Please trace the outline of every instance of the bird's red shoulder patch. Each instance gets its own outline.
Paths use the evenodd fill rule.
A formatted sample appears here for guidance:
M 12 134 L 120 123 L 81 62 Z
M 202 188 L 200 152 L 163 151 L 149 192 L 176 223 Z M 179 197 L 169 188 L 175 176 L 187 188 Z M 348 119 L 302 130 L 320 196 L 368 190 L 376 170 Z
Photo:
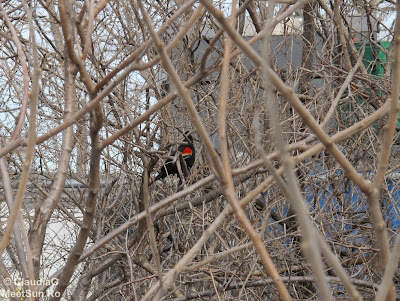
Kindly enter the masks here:
M 191 155 L 193 154 L 193 150 L 189 147 L 184 147 L 186 148 L 182 151 L 182 155 Z

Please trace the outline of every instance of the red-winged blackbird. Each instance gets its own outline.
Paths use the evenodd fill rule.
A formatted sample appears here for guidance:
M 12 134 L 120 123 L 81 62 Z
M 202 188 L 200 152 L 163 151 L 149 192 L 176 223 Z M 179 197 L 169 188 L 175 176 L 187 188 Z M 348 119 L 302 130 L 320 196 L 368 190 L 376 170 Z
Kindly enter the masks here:
M 178 151 L 182 153 L 182 156 L 185 162 L 188 169 L 189 171 L 193 165 L 195 161 L 195 149 L 193 143 L 193 137 L 187 133 L 189 133 L 188 130 L 185 134 L 185 139 L 187 142 L 178 146 Z M 174 160 L 169 159 L 168 158 L 162 167 L 159 173 L 154 180 L 153 183 L 158 180 L 162 179 L 169 175 L 178 174 L 178 169 L 176 164 L 177 163 L 172 161 Z M 175 156 L 176 152 L 174 152 L 169 155 L 174 156 Z

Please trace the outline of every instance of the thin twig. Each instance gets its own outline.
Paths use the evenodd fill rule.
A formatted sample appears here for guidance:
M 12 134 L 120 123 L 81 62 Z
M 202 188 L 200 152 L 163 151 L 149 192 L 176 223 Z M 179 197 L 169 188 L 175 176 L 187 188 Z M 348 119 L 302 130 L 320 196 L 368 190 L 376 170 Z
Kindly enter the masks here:
M 12 35 L 12 39 L 16 46 L 18 51 L 18 55 L 23 71 L 23 79 L 24 84 L 22 104 L 18 121 L 10 140 L 12 141 L 17 138 L 22 128 L 25 118 L 28 105 L 29 97 L 29 78 L 27 61 L 26 56 L 23 50 L 22 45 L 15 28 L 9 18 L 8 15 L 3 6 L 3 2 L 0 2 L 0 10 L 2 13 L 2 18 L 4 18 L 6 26 L 10 29 Z
M 153 222 L 149 208 L 150 208 L 150 200 L 148 183 L 149 183 L 148 163 L 146 157 L 145 156 L 141 157 L 144 162 L 143 179 L 143 201 L 145 209 L 147 226 L 149 235 L 150 243 L 151 248 L 155 264 L 156 270 L 158 274 L 158 279 L 160 283 L 160 290 L 164 290 L 163 283 L 163 276 L 161 264 L 160 257 L 157 246 L 156 238 L 154 230 L 154 226 Z
M 323 120 L 320 125 L 323 129 L 325 127 L 334 113 L 341 98 L 343 94 L 346 90 L 353 79 L 354 76 L 358 69 L 362 63 L 364 55 L 365 49 L 365 45 L 361 48 L 361 53 L 355 65 L 348 74 L 345 80 L 341 86 L 338 93 L 335 98 L 332 102 L 330 107 Z
M 396 2 L 396 22 L 395 35 L 393 39 L 395 49 L 393 75 L 391 98 L 388 102 L 390 103 L 390 110 L 381 148 L 380 159 L 377 168 L 377 174 L 373 183 L 374 191 L 368 196 L 368 208 L 372 218 L 377 237 L 378 244 L 381 250 L 380 255 L 380 265 L 384 273 L 380 289 L 375 300 L 383 300 L 385 299 L 394 300 L 395 296 L 394 287 L 392 282 L 392 278 L 394 271 L 394 267 L 397 266 L 399 258 L 399 243 L 397 238 L 396 244 L 389 256 L 389 244 L 387 235 L 386 224 L 381 211 L 381 204 L 379 200 L 379 194 L 383 185 L 391 150 L 394 135 L 396 130 L 399 111 L 400 68 L 400 3 Z

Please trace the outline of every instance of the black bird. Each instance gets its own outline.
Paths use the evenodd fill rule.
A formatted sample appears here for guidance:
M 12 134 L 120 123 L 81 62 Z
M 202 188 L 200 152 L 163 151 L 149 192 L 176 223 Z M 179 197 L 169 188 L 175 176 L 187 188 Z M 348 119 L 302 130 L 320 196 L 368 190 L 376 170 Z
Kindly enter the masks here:
M 182 155 L 187 167 L 189 171 L 193 165 L 195 161 L 195 148 L 193 143 L 193 139 L 192 134 L 191 136 L 187 130 L 185 136 L 186 143 L 179 145 L 178 150 Z M 153 183 L 158 180 L 163 179 L 169 175 L 178 174 L 178 170 L 176 162 L 171 159 L 167 159 L 162 167 L 160 171 L 154 180 Z M 174 157 L 176 152 L 169 154 Z

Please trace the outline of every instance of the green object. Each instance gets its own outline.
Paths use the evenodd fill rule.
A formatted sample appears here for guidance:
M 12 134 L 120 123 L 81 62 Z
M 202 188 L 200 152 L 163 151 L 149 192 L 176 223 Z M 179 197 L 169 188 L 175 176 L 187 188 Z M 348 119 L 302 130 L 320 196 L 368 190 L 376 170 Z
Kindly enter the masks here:
M 386 54 L 391 46 L 391 42 L 387 41 L 381 41 L 377 43 L 379 45 L 372 45 L 369 43 L 365 43 L 365 50 L 363 58 L 363 62 L 365 67 L 366 67 L 368 72 L 378 81 L 382 80 L 385 73 L 385 69 L 387 61 L 387 56 Z M 355 44 L 357 50 L 361 49 L 364 44 L 360 42 Z M 382 92 L 383 91 L 379 90 L 375 92 L 382 97 Z M 397 122 L 397 127 L 400 128 L 400 121 Z
M 363 60 L 365 66 L 370 74 L 380 77 L 382 77 L 385 71 L 385 67 L 387 60 L 386 53 L 390 47 L 391 42 L 386 41 L 378 42 L 378 45 L 372 45 L 368 42 L 365 46 L 365 50 Z M 357 43 L 355 47 L 359 50 L 363 43 Z

